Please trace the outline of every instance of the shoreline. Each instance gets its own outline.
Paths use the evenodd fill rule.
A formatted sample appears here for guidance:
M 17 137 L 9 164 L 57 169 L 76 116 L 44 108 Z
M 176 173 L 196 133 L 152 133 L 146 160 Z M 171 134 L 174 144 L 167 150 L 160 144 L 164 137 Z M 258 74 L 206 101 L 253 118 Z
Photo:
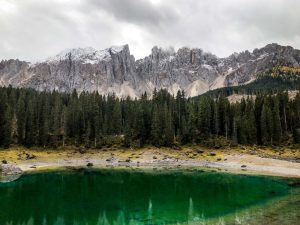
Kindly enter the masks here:
M 223 172 L 242 174 L 262 175 L 293 178 L 300 178 L 300 163 L 281 159 L 274 159 L 274 157 L 264 157 L 250 153 L 247 151 L 237 151 L 236 149 L 228 150 L 216 150 L 206 149 L 199 151 L 189 148 L 185 148 L 181 150 L 175 150 L 167 148 L 156 148 L 152 147 L 135 150 L 114 149 L 88 150 L 83 152 L 72 150 L 56 151 L 58 150 L 29 150 L 19 149 L 5 150 L 0 152 L 0 160 L 7 160 L 9 164 L 19 168 L 26 173 L 50 170 L 54 170 L 76 168 L 87 168 L 89 163 L 91 168 L 125 168 L 156 169 L 208 169 Z M 25 159 L 21 156 L 28 154 L 33 155 L 32 159 Z

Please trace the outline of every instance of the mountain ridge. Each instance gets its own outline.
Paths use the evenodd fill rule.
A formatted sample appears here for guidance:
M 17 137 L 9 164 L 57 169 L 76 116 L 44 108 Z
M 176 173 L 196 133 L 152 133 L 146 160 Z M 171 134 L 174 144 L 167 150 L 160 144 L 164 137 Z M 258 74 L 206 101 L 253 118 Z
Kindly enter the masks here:
M 167 89 L 170 93 L 175 95 L 178 90 L 184 90 L 188 97 L 196 96 L 217 88 L 235 86 L 250 83 L 256 79 L 258 75 L 267 71 L 278 65 L 300 67 L 300 51 L 289 46 L 283 46 L 273 43 L 259 49 L 254 49 L 252 53 L 247 50 L 240 53 L 234 53 L 227 57 L 220 58 L 199 48 L 190 48 L 184 47 L 177 50 L 160 48 L 156 46 L 152 48 L 151 54 L 142 59 L 136 60 L 130 52 L 129 45 L 115 46 L 102 50 L 98 50 L 90 47 L 65 50 L 55 56 L 40 62 L 30 63 L 16 59 L 4 60 L 0 62 L 0 86 L 27 87 L 39 90 L 69 92 L 75 89 L 80 92 L 85 91 L 91 92 L 96 91 L 103 95 L 114 93 L 119 97 L 128 97 L 138 98 L 145 92 L 151 94 L 154 89 Z

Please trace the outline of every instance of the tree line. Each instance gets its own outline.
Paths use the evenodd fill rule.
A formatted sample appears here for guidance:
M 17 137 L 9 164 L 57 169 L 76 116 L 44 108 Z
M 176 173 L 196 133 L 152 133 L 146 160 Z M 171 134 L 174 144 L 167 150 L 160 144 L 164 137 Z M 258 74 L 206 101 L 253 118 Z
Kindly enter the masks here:
M 190 144 L 202 144 L 211 146 L 222 145 L 218 140 L 233 144 L 241 144 L 276 145 L 284 143 L 291 136 L 295 142 L 300 142 L 300 97 L 299 92 L 294 99 L 289 99 L 288 92 L 279 92 L 275 94 L 257 94 L 255 99 L 249 98 L 237 103 L 230 103 L 226 97 L 204 96 L 196 98 L 186 98 L 183 91 L 179 91 L 175 97 L 165 90 L 155 91 L 151 98 L 145 93 L 140 99 L 119 99 L 115 95 L 103 96 L 96 93 L 83 92 L 79 94 L 74 89 L 73 93 L 41 92 L 30 89 L 17 89 L 10 87 L 1 87 L 0 92 L 0 147 L 8 147 L 12 144 L 27 146 L 57 147 L 72 145 L 99 148 L 112 145 L 135 146 L 140 147 L 144 145 L 167 146 Z
M 220 95 L 225 96 L 229 96 L 233 94 L 244 94 L 248 95 L 267 94 L 275 94 L 279 92 L 283 92 L 287 90 L 299 90 L 300 86 L 300 75 L 296 75 L 292 77 L 290 74 L 279 73 L 280 75 L 275 74 L 271 75 L 269 73 L 263 74 L 259 76 L 256 80 L 248 84 L 236 86 L 225 87 L 212 90 L 208 91 L 203 95 L 219 97 Z

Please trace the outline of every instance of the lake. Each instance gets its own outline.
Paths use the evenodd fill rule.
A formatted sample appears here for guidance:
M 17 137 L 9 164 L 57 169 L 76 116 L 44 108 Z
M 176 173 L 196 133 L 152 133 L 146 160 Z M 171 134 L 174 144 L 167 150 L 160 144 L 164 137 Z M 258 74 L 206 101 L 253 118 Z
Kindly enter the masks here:
M 154 170 L 113 169 L 62 171 L 26 174 L 16 181 L 8 183 L 0 183 L 0 225 L 88 225 L 175 224 L 270 224 L 296 224 L 300 219 L 299 211 L 300 207 L 300 193 L 299 188 L 293 188 L 288 185 L 288 180 L 278 178 L 259 176 L 241 175 L 201 170 L 170 170 Z

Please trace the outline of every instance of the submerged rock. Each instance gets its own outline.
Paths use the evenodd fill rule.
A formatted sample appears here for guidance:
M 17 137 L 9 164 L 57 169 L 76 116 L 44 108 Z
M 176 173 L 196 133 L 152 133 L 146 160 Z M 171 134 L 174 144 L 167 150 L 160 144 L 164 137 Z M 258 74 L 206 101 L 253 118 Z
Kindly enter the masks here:
M 13 181 L 17 179 L 22 175 L 23 171 L 18 167 L 14 165 L 10 164 L 3 164 L 1 165 L 0 166 L 0 182 L 4 183 Z
M 288 186 L 293 187 L 300 187 L 300 181 L 291 181 L 293 182 L 289 182 L 288 185 Z
M 21 177 L 23 175 L 21 174 L 17 174 L 13 175 L 6 175 L 4 176 L 0 175 L 0 183 L 7 183 L 15 181 Z

